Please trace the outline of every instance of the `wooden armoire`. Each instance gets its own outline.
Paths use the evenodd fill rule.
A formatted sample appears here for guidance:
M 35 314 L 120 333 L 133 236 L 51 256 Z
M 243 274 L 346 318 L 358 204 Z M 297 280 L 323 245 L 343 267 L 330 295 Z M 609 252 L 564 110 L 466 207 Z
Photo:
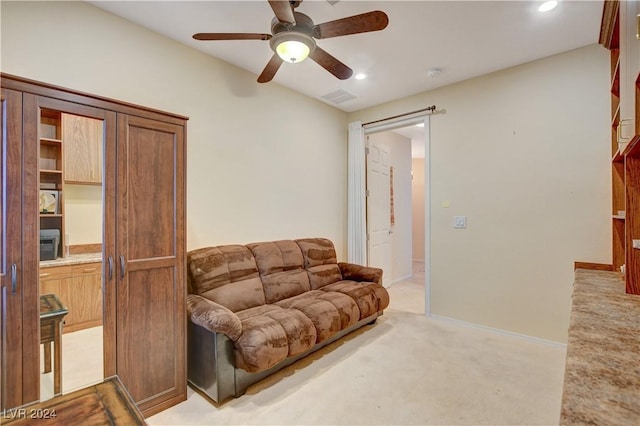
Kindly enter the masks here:
M 186 348 L 185 187 L 186 117 L 167 113 L 3 74 L 1 78 L 1 126 L 2 130 L 0 172 L 0 307 L 0 356 L 1 410 L 17 407 L 39 400 L 40 385 L 39 374 L 39 213 L 38 202 L 41 116 L 59 112 L 104 120 L 103 179 L 103 226 L 102 273 L 103 277 L 104 377 L 118 376 L 146 417 L 186 399 Z

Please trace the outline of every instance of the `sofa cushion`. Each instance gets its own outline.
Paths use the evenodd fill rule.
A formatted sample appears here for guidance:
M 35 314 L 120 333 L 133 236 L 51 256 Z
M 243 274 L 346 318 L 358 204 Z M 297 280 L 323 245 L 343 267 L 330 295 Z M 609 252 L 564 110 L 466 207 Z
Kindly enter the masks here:
M 316 299 L 325 300 L 333 304 L 337 309 L 340 315 L 341 323 L 341 330 L 349 327 L 356 323 L 360 318 L 360 311 L 356 302 L 350 297 L 342 293 L 330 291 L 322 291 L 317 293 Z
M 333 243 L 330 240 L 322 238 L 312 238 L 308 239 L 300 239 L 296 241 L 302 252 L 304 259 L 304 266 L 308 274 L 311 288 L 315 290 L 343 279 L 340 269 L 337 263 L 337 257 Z
M 319 298 L 322 292 L 313 290 L 275 303 L 279 306 L 286 308 L 295 309 L 300 311 L 312 321 L 316 329 L 317 338 L 315 343 L 319 343 L 329 338 L 341 330 L 343 321 L 341 313 L 338 307 L 329 301 Z
M 255 258 L 259 271 L 261 275 L 268 275 L 274 273 L 291 270 L 304 269 L 304 259 L 300 248 L 293 240 L 280 240 L 282 241 L 264 242 L 248 244 L 246 245 L 252 252 Z
M 327 265 L 320 265 L 307 268 L 307 273 L 311 288 L 315 290 L 342 280 L 342 276 L 339 268 L 337 264 L 331 264 Z
M 293 309 L 287 309 L 274 305 L 264 305 L 238 312 L 237 314 L 241 322 L 249 319 L 262 317 L 269 318 L 278 322 L 285 332 L 288 343 L 288 357 L 295 356 L 308 350 L 313 347 L 316 341 L 317 335 L 315 327 L 312 321 L 301 312 Z
M 247 247 L 253 252 L 263 285 L 266 303 L 273 303 L 305 292 L 311 289 L 307 272 L 303 268 L 303 256 L 299 247 L 294 241 L 285 240 L 281 241 L 247 244 Z
M 200 295 L 224 306 L 234 312 L 265 304 L 265 297 L 262 283 L 259 277 L 258 270 L 254 257 L 249 249 L 240 245 L 226 245 L 228 246 L 208 247 L 189 252 L 187 261 L 188 265 L 189 292 Z
M 387 290 L 383 287 L 375 283 L 365 282 L 359 282 L 344 280 L 323 287 L 322 291 L 340 292 L 351 297 L 357 304 L 360 311 L 360 320 L 381 311 L 389 305 L 389 298 Z
M 304 259 L 304 267 L 307 268 L 315 266 L 330 264 L 337 264 L 337 255 L 333 244 L 331 240 L 323 238 L 308 238 L 295 240 L 302 252 Z

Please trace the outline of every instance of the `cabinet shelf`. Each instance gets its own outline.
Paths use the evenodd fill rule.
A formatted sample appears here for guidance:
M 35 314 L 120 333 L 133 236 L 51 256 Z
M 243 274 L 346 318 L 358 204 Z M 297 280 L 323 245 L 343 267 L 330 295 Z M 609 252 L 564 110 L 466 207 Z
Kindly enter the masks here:
M 44 213 L 40 213 L 40 218 L 61 218 L 64 216 L 61 214 L 54 214 Z
M 614 109 L 612 104 L 612 112 L 611 127 L 615 129 L 619 125 L 620 119 L 620 110 L 619 99 L 617 103 L 616 104 Z
M 625 216 L 619 215 L 612 215 L 612 219 L 615 220 L 619 220 L 623 221 L 627 218 Z
M 612 122 L 612 126 L 616 127 L 620 120 L 620 99 L 619 97 L 612 94 L 611 97 Z
M 612 95 L 618 98 L 620 98 L 620 61 L 618 60 L 612 74 L 612 80 L 611 84 L 610 91 Z
M 619 149 L 615 152 L 615 153 L 612 159 L 612 163 L 622 163 L 624 160 L 624 158 L 622 154 Z
M 51 174 L 62 175 L 62 170 L 61 170 L 42 169 L 40 171 L 41 174 Z
M 62 140 L 53 138 L 41 137 L 40 140 L 41 144 L 57 145 L 62 144 Z
M 634 135 L 634 136 L 627 144 L 622 154 L 624 156 L 636 156 L 640 155 L 640 144 L 637 143 L 640 142 L 640 135 Z

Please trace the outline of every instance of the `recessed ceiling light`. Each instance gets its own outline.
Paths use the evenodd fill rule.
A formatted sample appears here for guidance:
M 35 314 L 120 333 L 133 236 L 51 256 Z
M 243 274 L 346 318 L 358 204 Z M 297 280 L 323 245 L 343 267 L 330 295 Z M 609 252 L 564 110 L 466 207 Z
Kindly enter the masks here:
M 367 78 L 367 75 L 363 73 L 359 73 L 354 76 L 354 78 L 357 80 L 362 80 Z
M 555 0 L 551 0 L 543 3 L 538 9 L 539 12 L 547 12 L 553 9 L 557 6 L 558 2 Z

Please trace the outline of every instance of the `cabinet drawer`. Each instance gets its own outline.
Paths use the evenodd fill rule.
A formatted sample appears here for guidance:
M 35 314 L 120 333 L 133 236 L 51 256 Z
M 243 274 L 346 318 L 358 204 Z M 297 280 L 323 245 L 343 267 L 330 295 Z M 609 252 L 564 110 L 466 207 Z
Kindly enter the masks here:
M 64 279 L 72 276 L 73 272 L 72 267 L 68 266 L 58 266 L 60 267 L 55 267 L 41 268 L 39 272 L 39 277 L 41 281 L 48 280 Z
M 89 264 L 76 265 L 71 268 L 73 276 L 78 276 L 96 274 L 101 274 L 101 270 L 102 266 L 101 263 L 93 263 Z

